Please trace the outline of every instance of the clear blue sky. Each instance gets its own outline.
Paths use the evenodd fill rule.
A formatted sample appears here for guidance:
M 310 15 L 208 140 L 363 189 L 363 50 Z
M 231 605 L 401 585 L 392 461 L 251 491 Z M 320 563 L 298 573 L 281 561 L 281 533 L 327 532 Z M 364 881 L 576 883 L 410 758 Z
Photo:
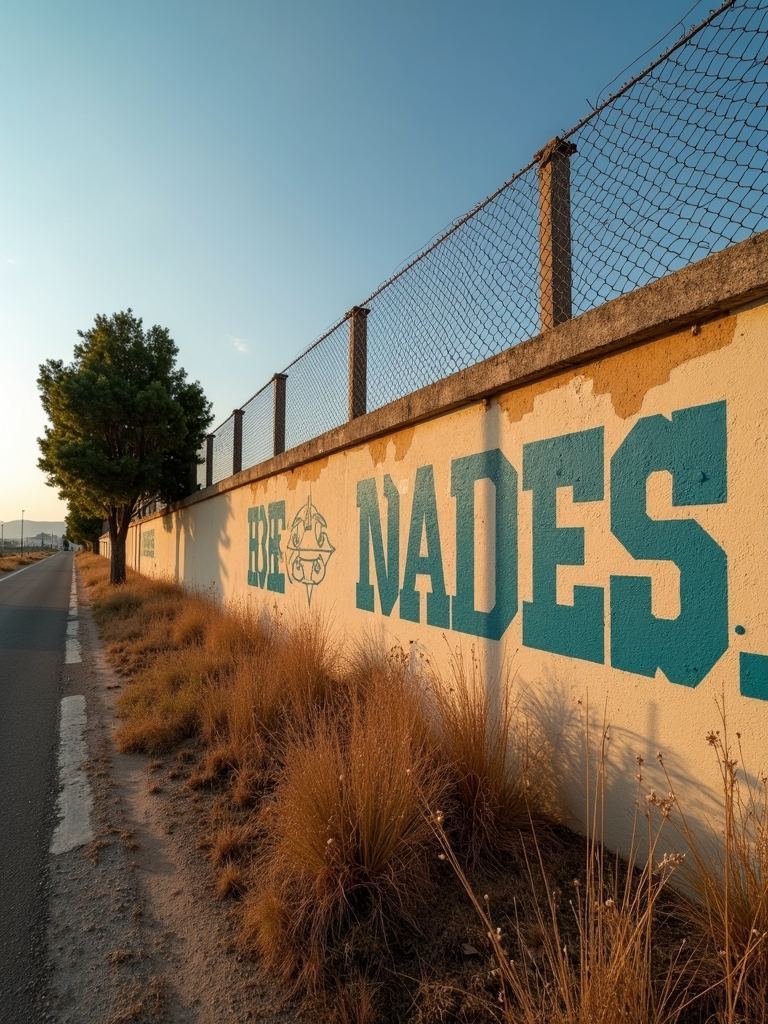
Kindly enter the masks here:
M 65 508 L 35 466 L 44 420 L 35 384 L 38 364 L 49 357 L 71 360 L 77 330 L 89 327 L 95 315 L 131 307 L 147 324 L 167 325 L 180 348 L 180 363 L 204 386 L 219 423 L 354 303 L 361 301 L 409 255 L 528 162 L 539 147 L 582 117 L 612 78 L 650 46 L 640 68 L 683 31 L 678 24 L 664 44 L 658 42 L 684 15 L 686 28 L 703 18 L 713 3 L 688 0 L 541 0 L 537 3 L 442 0 L 293 0 L 136 0 L 121 4 L 92 0 L 12 0 L 4 5 L 0 33 L 0 85 L 3 146 L 0 168 L 0 520 L 64 518 Z

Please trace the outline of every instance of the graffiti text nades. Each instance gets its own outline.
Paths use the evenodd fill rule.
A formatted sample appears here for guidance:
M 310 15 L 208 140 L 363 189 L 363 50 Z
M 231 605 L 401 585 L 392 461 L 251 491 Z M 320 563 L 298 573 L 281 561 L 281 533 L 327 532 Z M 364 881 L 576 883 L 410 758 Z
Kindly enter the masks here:
M 725 401 L 678 410 L 669 419 L 659 415 L 639 419 L 610 459 L 610 521 L 612 534 L 635 560 L 667 560 L 679 567 L 681 612 L 674 620 L 653 616 L 650 575 L 611 575 L 608 595 L 602 587 L 575 585 L 572 606 L 556 602 L 557 566 L 584 565 L 584 528 L 556 525 L 557 490 L 569 486 L 575 503 L 601 501 L 605 498 L 604 430 L 602 426 L 523 444 L 521 475 L 498 447 L 450 461 L 450 492 L 455 504 L 456 595 L 446 592 L 441 526 L 432 465 L 417 468 L 407 532 L 402 536 L 400 493 L 387 473 L 380 493 L 375 477 L 357 482 L 359 518 L 359 576 L 356 588 L 356 608 L 390 616 L 399 600 L 399 618 L 499 641 L 518 612 L 518 486 L 532 495 L 532 600 L 522 602 L 522 645 L 599 664 L 606 661 L 606 602 L 610 608 L 610 664 L 615 668 L 651 677 L 660 669 L 671 682 L 694 687 L 705 677 L 728 647 L 727 560 L 723 548 L 693 519 L 659 521 L 648 516 L 645 485 L 652 472 L 667 471 L 672 477 L 672 506 L 716 505 L 727 501 L 727 457 Z M 475 483 L 489 479 L 495 486 L 495 604 L 487 612 L 475 606 Z M 416 587 L 417 576 L 429 577 L 430 589 L 424 600 Z

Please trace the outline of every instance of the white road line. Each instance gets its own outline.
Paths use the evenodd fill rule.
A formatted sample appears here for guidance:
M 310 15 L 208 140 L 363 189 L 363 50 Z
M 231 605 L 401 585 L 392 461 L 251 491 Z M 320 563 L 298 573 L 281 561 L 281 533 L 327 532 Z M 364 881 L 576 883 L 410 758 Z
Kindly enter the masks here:
M 80 651 L 79 641 L 76 637 L 72 638 L 71 637 L 66 639 L 65 644 L 65 664 L 78 664 L 82 662 Z
M 60 854 L 91 841 L 93 835 L 91 818 L 93 801 L 90 785 L 85 771 L 82 766 L 87 757 L 87 747 L 84 735 L 86 724 L 85 696 L 81 695 L 64 697 L 61 702 L 60 739 L 58 763 L 60 788 L 57 805 L 58 823 L 55 829 L 50 848 L 51 854 Z
M 72 581 L 70 595 L 69 617 L 67 624 L 67 637 L 65 643 L 65 664 L 72 664 L 81 663 L 82 659 L 78 633 L 79 624 L 75 565 L 73 560 L 72 573 Z

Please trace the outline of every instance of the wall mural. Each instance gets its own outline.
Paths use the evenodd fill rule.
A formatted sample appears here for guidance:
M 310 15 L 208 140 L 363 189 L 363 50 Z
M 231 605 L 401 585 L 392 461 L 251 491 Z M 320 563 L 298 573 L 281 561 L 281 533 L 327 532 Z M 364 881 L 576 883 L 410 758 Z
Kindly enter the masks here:
M 328 562 L 336 549 L 329 539 L 326 520 L 314 504 L 310 493 L 305 504 L 299 509 L 292 520 L 285 555 L 282 549 L 282 533 L 286 525 L 285 500 L 249 508 L 248 512 L 249 534 L 249 557 L 248 584 L 278 593 L 285 593 L 285 573 L 280 570 L 281 562 L 285 566 L 290 583 L 304 586 L 308 602 L 311 606 L 313 592 L 325 579 Z
M 612 575 L 608 595 L 602 587 L 575 586 L 573 606 L 556 602 L 557 566 L 585 564 L 584 528 L 556 524 L 557 490 L 572 487 L 574 503 L 601 501 L 605 498 L 604 428 L 600 427 L 547 438 L 523 445 L 522 490 L 532 492 L 533 601 L 522 602 L 522 642 L 525 647 L 601 664 L 606 662 L 606 601 L 611 609 L 610 664 L 615 668 L 653 678 L 659 667 L 671 682 L 694 687 L 706 676 L 728 647 L 727 553 L 694 520 L 654 521 L 646 512 L 646 481 L 653 472 L 665 470 L 673 477 L 673 506 L 689 506 L 726 503 L 726 403 L 721 402 L 675 411 L 670 420 L 663 416 L 641 417 L 610 460 L 611 532 L 634 559 L 671 561 L 679 567 L 681 614 L 673 619 L 657 618 L 651 612 L 651 577 Z M 427 624 L 499 641 L 518 612 L 518 472 L 499 448 L 451 460 L 451 494 L 456 503 L 456 596 L 447 595 L 433 466 L 419 467 L 416 475 L 404 566 L 400 566 L 399 494 L 388 474 L 383 478 L 388 541 L 385 555 L 379 499 L 375 478 L 357 483 L 357 504 L 360 511 L 360 575 L 356 593 L 357 608 L 373 612 L 375 591 L 371 578 L 370 551 L 372 547 L 376 588 L 382 614 L 389 615 L 399 597 L 399 618 L 420 622 L 420 599 L 415 585 L 417 575 L 428 576 L 432 587 L 426 601 Z M 475 609 L 475 482 L 488 479 L 495 485 L 496 507 L 495 606 L 489 612 Z
M 313 504 L 310 494 L 305 505 L 297 513 L 291 525 L 289 541 L 287 545 L 287 567 L 290 582 L 305 586 L 308 603 L 311 604 L 313 590 L 325 580 L 327 565 L 335 549 L 328 537 L 326 520 Z
M 154 528 L 149 530 L 144 530 L 141 535 L 141 549 L 140 553 L 142 557 L 154 559 L 155 557 L 155 532 Z
M 319 614 L 339 638 L 366 637 L 388 649 L 400 649 L 450 684 L 452 671 L 472 670 L 495 703 L 507 685 L 553 755 L 565 814 L 582 822 L 587 799 L 584 745 L 587 722 L 610 722 L 611 778 L 605 794 L 606 842 L 629 853 L 637 755 L 646 759 L 649 786 L 665 784 L 652 755 L 663 752 L 681 785 L 694 795 L 693 818 L 710 818 L 722 782 L 705 739 L 719 719 L 715 702 L 727 698 L 729 724 L 745 747 L 739 762 L 764 772 L 768 746 L 768 472 L 768 302 L 759 302 L 693 327 L 659 330 L 658 336 L 577 365 L 559 364 L 538 378 L 420 419 L 404 419 L 382 434 L 352 432 L 348 443 L 288 454 L 284 470 L 255 470 L 247 482 L 233 478 L 207 495 L 195 496 L 161 520 L 137 521 L 132 527 L 132 564 L 151 577 L 169 577 L 260 616 L 278 615 L 286 624 Z M 467 381 L 477 389 L 484 371 L 476 367 Z
M 696 688 L 729 648 L 727 553 L 695 519 L 654 519 L 646 509 L 646 483 L 653 472 L 666 471 L 672 478 L 672 506 L 713 505 L 727 503 L 726 403 L 722 401 L 639 419 L 610 458 L 610 484 L 607 488 L 603 426 L 524 443 L 520 473 L 499 447 L 450 460 L 450 494 L 455 506 L 455 536 L 449 531 L 436 494 L 434 465 L 416 468 L 409 511 L 401 517 L 401 495 L 390 474 L 356 481 L 359 533 L 358 578 L 349 584 L 358 610 L 500 641 L 516 616 L 522 614 L 522 646 L 652 678 L 659 668 L 671 683 Z M 286 516 L 285 500 L 249 508 L 249 584 L 284 594 L 286 579 L 305 588 L 308 603 L 324 579 L 335 548 L 328 535 L 328 523 L 309 495 L 291 521 L 283 553 Z M 610 575 L 609 588 L 575 585 L 572 605 L 558 603 L 556 589 L 558 566 L 585 565 L 585 528 L 557 525 L 557 491 L 571 487 L 574 503 L 610 500 L 610 532 L 641 567 L 644 560 L 672 562 L 679 570 L 680 614 L 671 619 L 653 615 L 650 575 Z M 488 479 L 495 490 L 495 603 L 489 611 L 475 607 L 476 553 L 484 538 L 476 538 L 475 484 Z M 532 601 L 518 601 L 518 491 L 532 492 Z M 743 695 L 768 701 L 768 656 L 755 652 L 740 653 L 740 690 Z M 444 566 L 445 544 L 455 544 L 456 594 L 447 593 Z M 429 578 L 429 591 L 423 595 L 417 588 L 417 577 Z

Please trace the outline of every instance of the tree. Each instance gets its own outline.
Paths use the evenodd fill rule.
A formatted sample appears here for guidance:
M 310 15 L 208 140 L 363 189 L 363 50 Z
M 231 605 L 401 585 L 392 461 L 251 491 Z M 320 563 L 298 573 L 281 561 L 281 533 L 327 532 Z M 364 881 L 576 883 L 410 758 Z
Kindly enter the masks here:
M 70 501 L 67 515 L 65 519 L 67 539 L 86 548 L 90 547 L 94 553 L 99 554 L 99 539 L 101 535 L 104 521 L 103 516 L 94 516 L 85 511 L 72 501 Z
M 189 492 L 190 467 L 198 462 L 198 453 L 211 419 L 211 407 L 198 382 L 188 383 L 185 371 L 175 365 L 178 349 L 165 328 L 154 326 L 146 331 L 130 309 L 110 316 L 98 315 L 90 330 L 77 332 L 82 341 L 75 345 L 73 362 L 65 366 L 62 360 L 49 360 L 41 365 L 38 382 L 42 403 L 51 423 L 38 441 L 42 455 L 38 464 L 63 499 L 82 514 L 108 520 L 111 545 L 111 583 L 118 584 L 126 579 L 126 540 L 131 519 L 142 497 L 172 503 Z

